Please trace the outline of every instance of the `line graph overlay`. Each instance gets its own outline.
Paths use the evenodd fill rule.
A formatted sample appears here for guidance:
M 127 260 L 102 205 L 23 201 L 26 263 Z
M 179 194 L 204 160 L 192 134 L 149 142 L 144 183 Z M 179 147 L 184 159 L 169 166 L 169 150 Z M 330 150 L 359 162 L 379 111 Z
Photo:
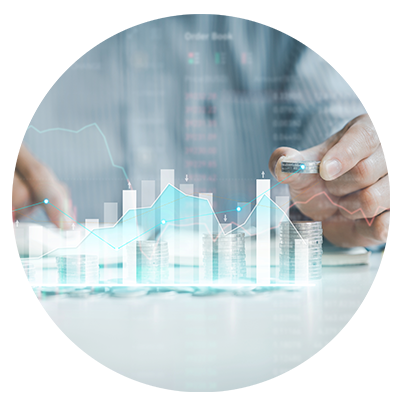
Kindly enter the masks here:
M 97 123 L 92 123 L 77 130 L 73 130 L 64 128 L 51 128 L 43 130 L 39 130 L 39 129 L 32 125 L 28 125 L 27 131 L 31 129 L 40 134 L 56 131 L 66 132 L 71 133 L 78 134 L 87 129 L 93 127 L 95 127 L 102 137 L 104 141 L 105 146 L 111 162 L 112 166 L 121 170 L 123 173 L 128 183 L 130 188 L 130 181 L 127 174 L 125 169 L 122 166 L 115 164 L 114 160 L 109 147 L 107 139 L 105 135 L 101 130 Z
M 147 233 L 154 230 L 162 224 L 169 224 L 173 222 L 207 216 L 215 216 L 218 214 L 236 211 L 236 209 L 220 211 L 221 212 L 216 212 L 210 207 L 210 213 L 199 215 L 193 215 L 175 219 L 169 219 L 159 223 L 151 227 L 137 236 L 128 240 L 120 246 L 113 245 L 107 240 L 102 237 L 82 224 L 53 204 L 46 199 L 44 201 L 30 205 L 30 206 L 23 207 L 24 209 L 42 204 L 48 204 L 76 223 L 90 233 L 105 243 L 113 249 L 117 251 Z M 170 205 L 176 201 L 161 202 L 161 206 L 155 207 L 164 193 L 171 188 L 179 192 L 182 196 L 178 197 L 178 201 L 187 198 L 206 201 L 207 200 L 193 196 L 187 195 L 172 185 L 168 184 L 167 186 L 154 202 L 147 212 L 142 213 L 140 216 L 144 215 L 149 212 Z M 282 180 L 247 203 L 249 204 L 261 197 L 288 178 L 301 170 L 301 167 L 299 169 Z M 128 210 L 111 228 L 115 227 L 122 221 L 126 222 L 137 217 L 137 211 L 144 209 L 140 208 L 137 208 L 135 217 L 131 218 L 125 218 L 132 210 Z M 97 228 L 96 231 L 111 229 L 108 227 L 103 227 L 101 228 Z M 217 218 L 217 222 L 221 231 L 225 234 L 220 223 Z M 54 251 L 59 249 L 54 249 L 42 255 L 43 257 Z M 84 241 L 88 239 L 88 235 L 77 245 L 80 246 Z M 16 208 L 13 212 L 20 210 Z

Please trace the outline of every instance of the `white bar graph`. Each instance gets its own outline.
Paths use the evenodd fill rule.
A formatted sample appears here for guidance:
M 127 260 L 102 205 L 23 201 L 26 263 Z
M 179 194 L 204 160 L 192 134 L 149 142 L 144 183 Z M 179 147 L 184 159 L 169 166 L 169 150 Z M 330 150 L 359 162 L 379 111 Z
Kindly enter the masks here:
M 222 223 L 221 226 L 224 233 L 225 234 L 229 234 L 232 230 L 232 223 Z
M 136 245 L 129 246 L 129 258 L 128 255 L 128 249 L 125 245 L 122 252 L 122 258 L 123 268 L 122 275 L 123 283 L 136 284 L 137 270 L 137 262 Z M 132 211 L 132 219 L 128 218 L 132 222 L 129 229 L 126 226 L 122 220 L 122 238 L 124 243 L 137 235 L 138 219 L 138 211 Z M 123 190 L 123 216 L 129 210 L 137 210 L 137 190 Z
M 194 185 L 192 184 L 180 184 L 180 190 L 184 193 L 188 195 L 189 195 L 193 196 L 194 192 Z
M 279 278 L 279 239 L 280 227 L 281 223 L 287 221 L 287 219 L 284 215 L 285 210 L 287 209 L 286 215 L 289 217 L 289 210 L 290 196 L 275 196 L 275 202 L 277 206 L 275 210 L 275 259 L 274 263 L 276 267 L 275 272 L 275 278 Z
M 86 229 L 85 230 L 85 236 L 89 235 L 90 233 L 88 230 L 92 231 L 99 228 L 99 220 L 97 219 L 85 219 L 85 228 L 88 228 Z
M 185 267 L 180 269 L 180 279 L 181 283 L 187 283 L 194 282 L 194 273 L 195 259 L 198 258 L 198 248 L 195 244 L 195 230 L 193 222 L 194 222 L 194 218 L 187 226 L 180 228 L 181 237 L 181 241 L 180 245 L 182 246 L 182 242 L 184 239 L 184 244 L 185 252 L 188 255 Z M 194 192 L 194 184 L 180 184 L 179 189 L 185 194 L 189 196 L 193 196 Z M 195 212 L 194 207 L 190 211 L 193 216 Z
M 160 194 L 166 188 L 168 184 L 174 186 L 175 182 L 175 170 L 173 169 L 161 169 L 160 190 Z
M 28 248 L 29 254 L 29 258 L 34 258 L 39 257 L 43 255 L 43 227 L 40 225 L 33 225 L 29 227 Z M 43 262 L 41 258 L 34 261 L 35 269 L 35 283 L 39 285 L 43 283 Z
M 143 180 L 141 183 L 141 207 L 144 208 L 151 207 L 155 200 L 155 181 L 153 180 Z
M 118 218 L 118 203 L 116 202 L 105 202 L 104 205 L 104 226 L 111 226 L 115 224 L 117 222 Z
M 199 203 L 199 263 L 199 283 L 202 284 L 211 282 L 211 280 L 206 277 L 205 265 L 203 259 L 203 234 L 213 234 L 213 225 L 214 219 L 212 214 L 213 208 L 213 193 L 199 193 L 199 198 L 208 200 L 208 205 L 204 200 Z M 209 248 L 212 249 L 213 243 L 212 237 L 210 235 L 209 242 Z
M 176 231 L 174 226 L 174 222 L 170 223 L 165 224 L 167 225 L 162 225 L 161 229 L 161 233 L 165 232 L 168 228 L 168 232 L 169 240 L 168 238 L 169 255 L 169 264 L 173 266 L 169 270 L 169 283 L 181 283 L 179 282 L 174 282 L 180 278 L 175 279 L 175 261 L 176 263 L 175 254 L 179 254 L 179 241 L 175 239 Z M 175 169 L 161 169 L 160 174 L 160 193 L 162 193 L 168 185 L 175 186 Z M 164 209 L 163 211 L 163 207 L 170 203 L 171 199 L 166 199 L 166 202 L 160 204 L 160 221 L 170 219 L 175 220 L 175 213 L 170 207 L 171 213 L 166 213 Z M 156 223 L 157 226 L 157 220 Z
M 307 240 L 299 239 L 295 239 L 295 282 L 298 283 L 308 281 L 308 272 L 309 268 L 308 263 L 308 245 Z
M 65 232 L 65 236 L 66 244 L 65 242 L 66 247 L 70 248 L 73 247 L 77 247 L 80 242 L 81 238 L 81 232 L 78 230 L 69 230 Z M 79 253 L 79 248 L 77 250 Z
M 247 202 L 239 202 L 238 201 L 237 206 L 240 207 L 241 211 L 237 213 L 237 221 L 238 225 L 243 225 L 248 217 L 251 211 L 251 203 Z M 244 232 L 241 230 L 237 231 L 240 232 Z
M 137 191 L 135 190 L 123 190 L 122 202 L 123 206 L 123 210 L 122 212 L 124 216 L 126 212 L 131 209 L 136 209 L 137 207 Z
M 265 207 L 259 206 L 265 196 L 269 198 L 270 196 L 270 179 L 256 179 L 256 202 L 257 206 L 256 213 L 256 283 L 260 285 L 270 285 L 270 203 L 264 202 Z

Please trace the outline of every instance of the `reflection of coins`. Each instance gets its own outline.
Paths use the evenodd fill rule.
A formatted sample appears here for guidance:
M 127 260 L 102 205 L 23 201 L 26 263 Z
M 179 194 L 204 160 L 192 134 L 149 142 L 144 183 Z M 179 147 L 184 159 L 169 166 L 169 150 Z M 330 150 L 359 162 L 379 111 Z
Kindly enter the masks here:
M 281 171 L 287 173 L 296 173 L 311 174 L 315 174 L 319 173 L 319 169 L 320 161 L 282 161 L 281 166 Z

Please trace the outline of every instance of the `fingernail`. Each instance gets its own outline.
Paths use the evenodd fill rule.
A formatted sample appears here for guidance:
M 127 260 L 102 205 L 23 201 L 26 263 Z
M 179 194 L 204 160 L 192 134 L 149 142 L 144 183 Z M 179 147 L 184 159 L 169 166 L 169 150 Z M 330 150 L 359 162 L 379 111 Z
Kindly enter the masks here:
M 331 180 L 335 179 L 340 173 L 341 171 L 341 163 L 336 159 L 331 159 L 324 163 L 326 174 L 326 179 Z

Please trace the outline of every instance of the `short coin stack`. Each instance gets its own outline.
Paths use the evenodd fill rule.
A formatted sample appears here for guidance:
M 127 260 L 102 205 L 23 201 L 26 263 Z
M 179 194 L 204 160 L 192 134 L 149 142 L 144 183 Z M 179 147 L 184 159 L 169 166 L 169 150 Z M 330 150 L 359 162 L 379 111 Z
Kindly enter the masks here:
M 35 277 L 35 267 L 32 262 L 25 258 L 12 258 L 12 282 L 30 282 L 34 281 Z
M 322 265 L 322 244 L 323 240 L 322 233 L 322 225 L 320 221 L 301 221 L 297 222 L 285 222 L 280 225 L 280 238 L 279 247 L 280 251 L 279 258 L 279 279 L 282 281 L 293 281 L 298 282 L 321 279 Z
M 203 235 L 203 259 L 205 270 L 205 279 L 210 282 L 231 283 L 235 283 L 239 281 L 239 279 L 246 277 L 246 260 L 244 234 L 242 233 L 232 233 L 225 236 L 224 235 L 210 234 Z
M 152 240 L 148 240 L 146 241 L 137 241 L 127 246 L 128 256 L 128 260 L 136 256 L 136 278 L 138 283 L 153 284 L 165 284 L 167 281 L 169 273 L 168 269 L 169 265 L 169 259 L 168 242 Z
M 84 254 L 80 255 L 68 255 L 56 257 L 58 272 L 58 281 L 62 284 L 76 284 L 89 283 L 93 284 L 98 283 L 99 277 L 99 260 L 97 255 L 87 255 Z
M 319 174 L 319 169 L 320 161 L 282 161 L 281 166 L 281 172 L 290 173 L 315 174 Z

